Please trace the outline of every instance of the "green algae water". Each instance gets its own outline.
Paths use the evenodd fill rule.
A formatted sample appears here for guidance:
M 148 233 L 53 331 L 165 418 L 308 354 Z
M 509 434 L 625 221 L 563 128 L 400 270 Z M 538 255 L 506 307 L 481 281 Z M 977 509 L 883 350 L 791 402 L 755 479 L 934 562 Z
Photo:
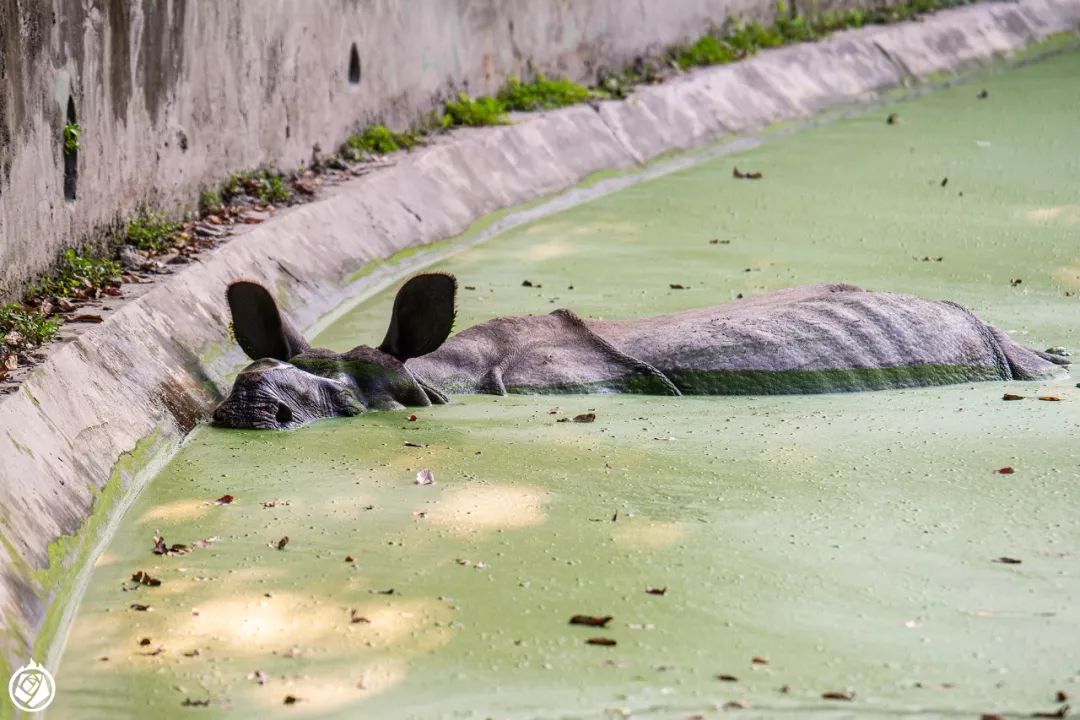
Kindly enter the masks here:
M 1073 379 L 1038 384 L 995 382 L 853 394 L 658 398 L 630 396 L 463 397 L 443 406 L 326 421 L 285 434 L 201 429 L 137 500 L 95 568 L 56 675 L 59 692 L 49 717 L 606 718 L 767 717 L 960 717 L 1055 710 L 1057 692 L 1080 696 L 1080 394 Z M 716 304 L 801 283 L 834 281 L 957 301 L 1030 347 L 1080 347 L 1080 54 L 1074 52 L 823 126 L 660 178 L 516 229 L 438 264 L 459 277 L 459 328 L 499 315 L 549 312 L 562 306 L 592 318 L 627 318 Z M 359 304 L 315 339 L 337 350 L 380 341 L 390 314 L 392 289 Z M 194 548 L 187 555 L 152 555 L 155 535 Z M 611 617 L 603 628 L 568 624 L 576 614 Z M 141 569 L 162 581 L 158 587 L 135 586 L 130 575 Z M 732 178 L 734 166 L 765 174 L 758 182 Z M 594 423 L 557 422 L 594 411 Z M 424 468 L 434 472 L 435 485 L 415 483 Z M 1026 398 L 1003 403 L 1004 391 Z

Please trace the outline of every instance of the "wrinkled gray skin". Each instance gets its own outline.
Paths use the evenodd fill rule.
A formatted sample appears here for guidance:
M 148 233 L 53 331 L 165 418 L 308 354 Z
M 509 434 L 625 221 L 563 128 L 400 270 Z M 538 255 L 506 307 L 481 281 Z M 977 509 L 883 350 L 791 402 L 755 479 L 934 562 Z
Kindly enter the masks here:
M 543 316 L 497 318 L 474 326 L 448 339 L 455 315 L 456 282 L 451 275 L 432 273 L 412 277 L 398 293 L 386 338 L 378 348 L 360 346 L 344 354 L 311 348 L 281 315 L 267 290 L 251 282 L 234 283 L 227 292 L 237 340 L 254 362 L 238 375 L 231 393 L 214 413 L 215 424 L 229 427 L 287 429 L 321 418 L 445 402 L 447 393 L 508 394 L 624 392 L 663 395 L 698 394 L 769 394 L 848 391 L 931 385 L 982 380 L 1036 380 L 1060 375 L 1064 359 L 1023 347 L 955 303 L 924 300 L 906 295 L 865 291 L 851 285 L 817 284 L 775 292 L 727 305 L 632 321 L 588 321 L 565 309 Z

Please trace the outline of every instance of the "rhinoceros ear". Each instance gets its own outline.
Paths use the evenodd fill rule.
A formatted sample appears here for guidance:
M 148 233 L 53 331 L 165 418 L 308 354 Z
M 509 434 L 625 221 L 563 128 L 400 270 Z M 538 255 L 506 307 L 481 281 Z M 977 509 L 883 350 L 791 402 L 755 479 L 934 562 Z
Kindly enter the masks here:
M 254 360 L 272 358 L 285 361 L 311 348 L 303 338 L 279 312 L 275 300 L 263 286 L 252 282 L 242 281 L 232 283 L 227 290 L 227 298 L 233 321 L 233 331 L 238 343 L 247 355 Z
M 407 281 L 397 294 L 387 335 L 378 349 L 403 361 L 409 358 L 422 356 L 434 351 L 446 340 L 452 330 L 456 312 L 456 277 L 447 273 L 424 273 L 416 276 Z

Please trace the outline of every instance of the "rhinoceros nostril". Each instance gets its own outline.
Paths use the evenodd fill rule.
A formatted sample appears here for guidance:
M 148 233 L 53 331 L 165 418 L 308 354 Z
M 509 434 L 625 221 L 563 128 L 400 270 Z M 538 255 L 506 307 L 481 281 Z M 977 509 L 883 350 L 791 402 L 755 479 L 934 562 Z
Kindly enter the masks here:
M 278 423 L 283 424 L 290 422 L 293 418 L 293 414 L 290 408 L 283 403 L 279 403 L 276 412 L 275 418 Z

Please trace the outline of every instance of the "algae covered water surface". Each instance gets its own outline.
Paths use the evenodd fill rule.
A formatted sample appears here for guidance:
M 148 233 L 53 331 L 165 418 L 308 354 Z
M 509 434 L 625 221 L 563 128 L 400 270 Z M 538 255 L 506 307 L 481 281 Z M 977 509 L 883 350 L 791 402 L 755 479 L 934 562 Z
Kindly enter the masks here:
M 136 501 L 96 568 L 56 675 L 59 691 L 50 717 L 614 718 L 631 717 L 958 717 L 1057 710 L 1057 694 L 1080 695 L 1080 394 L 1073 379 L 1041 384 L 994 382 L 887 392 L 777 397 L 653 398 L 618 396 L 466 397 L 446 406 L 328 421 L 284 434 L 202 429 Z M 1071 53 L 807 131 L 646 183 L 506 233 L 437 265 L 460 278 L 459 328 L 497 315 L 539 313 L 565 306 L 589 317 L 630 317 L 702 306 L 807 282 L 837 281 L 958 301 L 1032 347 L 1080 347 L 1080 91 L 1080 54 Z M 357 306 L 316 340 L 336 349 L 380 341 L 393 299 L 389 290 Z M 193 547 L 188 554 L 154 555 L 154 536 Z M 577 614 L 610 618 L 602 628 L 568 624 Z M 139 587 L 129 579 L 141 569 L 162 583 Z M 756 182 L 732 178 L 734 167 L 765 174 Z M 558 422 L 586 411 L 597 415 L 594 423 Z M 415 483 L 428 468 L 436 483 Z

